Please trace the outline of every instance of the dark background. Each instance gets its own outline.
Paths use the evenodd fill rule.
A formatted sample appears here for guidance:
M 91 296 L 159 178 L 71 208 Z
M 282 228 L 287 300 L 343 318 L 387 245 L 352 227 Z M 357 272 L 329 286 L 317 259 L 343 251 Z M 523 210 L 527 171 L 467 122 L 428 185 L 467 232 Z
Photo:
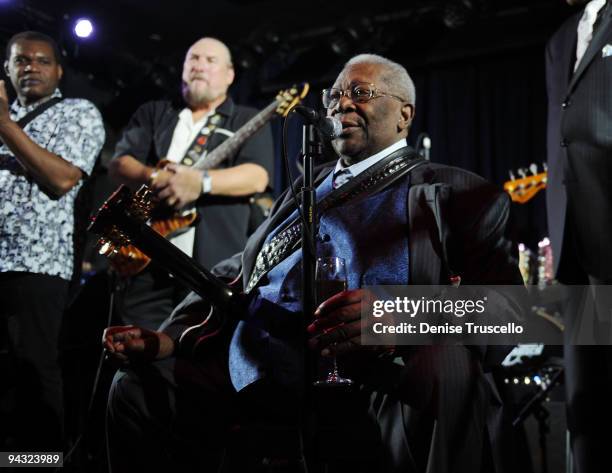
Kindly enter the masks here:
M 221 0 L 213 2 L 145 0 L 82 1 L 72 0 L 0 0 L 0 41 L 4 44 L 13 33 L 26 29 L 39 29 L 58 39 L 63 50 L 66 75 L 62 85 L 65 95 L 90 98 L 101 110 L 106 122 L 108 139 L 102 159 L 107 161 L 119 132 L 138 105 L 150 99 L 178 94 L 183 56 L 192 42 L 205 34 L 226 41 L 233 53 L 238 77 L 230 92 L 238 102 L 262 107 L 271 101 L 279 90 L 307 80 L 313 88 L 306 101 L 316 107 L 320 89 L 330 85 L 346 60 L 358 52 L 376 52 L 404 64 L 413 77 L 417 88 L 417 115 L 409 140 L 414 145 L 420 132 L 427 132 L 432 138 L 431 160 L 472 169 L 501 187 L 508 178 L 508 171 L 545 161 L 546 91 L 544 81 L 544 45 L 552 33 L 574 10 L 562 0 L 463 0 L 339 2 L 316 0 L 298 3 L 274 0 Z M 536 249 L 537 241 L 547 234 L 542 192 L 526 205 L 513 204 L 516 227 L 514 238 Z M 96 28 L 92 38 L 78 42 L 71 33 L 73 21 L 83 15 L 92 19 Z M 300 149 L 300 119 L 292 118 L 289 128 L 289 156 L 294 161 Z M 286 185 L 278 149 L 275 189 L 278 194 Z M 273 121 L 276 143 L 280 143 L 280 118 Z

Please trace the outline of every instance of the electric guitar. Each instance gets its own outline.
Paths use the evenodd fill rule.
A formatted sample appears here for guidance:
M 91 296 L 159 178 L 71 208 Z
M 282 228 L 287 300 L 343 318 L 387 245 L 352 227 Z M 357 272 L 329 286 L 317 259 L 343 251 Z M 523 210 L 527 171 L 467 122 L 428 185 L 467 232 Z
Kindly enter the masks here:
M 99 253 L 111 258 L 119 254 L 127 246 L 135 245 L 149 258 L 154 257 L 156 262 L 175 276 L 178 281 L 204 298 L 211 303 L 210 313 L 203 315 L 201 323 L 193 326 L 184 332 L 179 341 L 179 350 L 193 356 L 203 340 L 207 341 L 223 332 L 230 322 L 246 312 L 244 296 L 208 271 L 148 225 L 143 219 L 142 202 L 134 199 L 127 187 L 121 186 L 113 193 L 92 218 L 88 230 L 99 236 Z
M 530 200 L 541 190 L 546 188 L 547 182 L 547 166 L 544 162 L 542 172 L 538 172 L 537 164 L 531 164 L 528 170 L 522 168 L 517 171 L 520 177 L 516 178 L 514 174 L 510 172 L 511 179 L 505 182 L 503 186 L 504 190 L 510 195 L 512 201 L 523 204 Z M 531 175 L 527 174 L 531 171 Z
M 295 105 L 299 104 L 309 91 L 309 84 L 303 83 L 300 91 L 296 86 L 278 93 L 274 101 L 252 118 L 231 136 L 210 152 L 200 157 L 193 165 L 193 169 L 204 170 L 214 168 L 234 155 L 242 144 L 276 115 L 285 117 Z M 153 193 L 148 186 L 144 185 L 132 195 L 142 221 L 147 221 L 151 228 L 165 238 L 169 238 L 179 233 L 196 222 L 198 215 L 196 209 L 192 207 L 173 213 L 168 216 L 164 214 L 156 215 L 158 204 Z M 113 267 L 121 277 L 128 277 L 140 273 L 150 262 L 150 258 L 137 247 L 130 244 L 118 246 L 117 252 L 112 253 L 111 263 Z M 162 168 L 169 162 L 164 160 L 158 164 L 157 168 Z

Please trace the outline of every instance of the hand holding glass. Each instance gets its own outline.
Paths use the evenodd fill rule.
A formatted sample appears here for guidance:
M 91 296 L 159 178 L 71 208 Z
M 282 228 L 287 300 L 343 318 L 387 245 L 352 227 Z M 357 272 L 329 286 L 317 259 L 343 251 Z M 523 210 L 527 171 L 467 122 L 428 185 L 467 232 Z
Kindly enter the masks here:
M 346 267 L 344 258 L 338 257 L 317 257 L 315 275 L 317 306 L 334 295 L 347 290 L 347 278 Z M 351 379 L 341 377 L 338 371 L 337 359 L 335 353 L 332 356 L 332 366 L 325 378 L 314 383 L 317 386 L 326 386 L 349 385 L 353 382 Z

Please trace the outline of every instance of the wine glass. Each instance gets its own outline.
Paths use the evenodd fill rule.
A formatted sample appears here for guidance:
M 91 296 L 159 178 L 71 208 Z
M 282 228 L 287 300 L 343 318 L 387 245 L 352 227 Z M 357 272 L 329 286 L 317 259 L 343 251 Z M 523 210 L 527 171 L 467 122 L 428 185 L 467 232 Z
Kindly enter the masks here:
M 344 258 L 334 256 L 332 257 L 321 257 L 316 260 L 315 280 L 316 286 L 316 302 L 317 306 L 334 295 L 347 289 L 347 277 L 346 266 Z M 352 379 L 344 378 L 339 374 L 337 361 L 335 353 L 331 356 L 331 367 L 324 378 L 315 382 L 315 386 L 344 386 L 353 384 Z

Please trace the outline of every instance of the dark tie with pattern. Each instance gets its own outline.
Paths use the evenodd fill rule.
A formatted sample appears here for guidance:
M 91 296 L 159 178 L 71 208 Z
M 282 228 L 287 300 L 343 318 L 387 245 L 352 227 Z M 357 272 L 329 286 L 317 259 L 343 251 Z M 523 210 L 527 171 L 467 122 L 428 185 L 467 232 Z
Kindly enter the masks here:
M 353 176 L 351 172 L 348 168 L 345 168 L 340 170 L 334 174 L 333 187 L 335 189 L 341 186 L 350 180 Z

